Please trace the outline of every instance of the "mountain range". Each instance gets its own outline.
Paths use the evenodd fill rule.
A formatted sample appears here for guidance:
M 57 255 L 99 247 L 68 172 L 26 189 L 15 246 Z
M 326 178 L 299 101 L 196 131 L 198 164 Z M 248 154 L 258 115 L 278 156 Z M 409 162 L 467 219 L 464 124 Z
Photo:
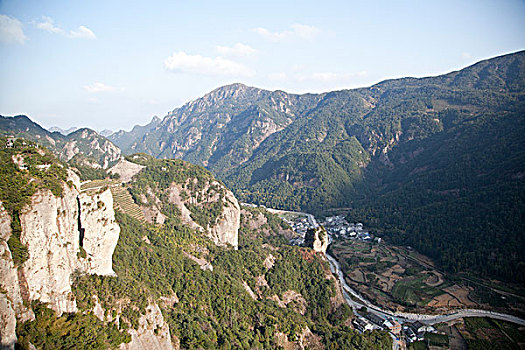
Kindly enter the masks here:
M 269 91 L 240 84 L 226 85 L 171 111 L 162 119 L 155 117 L 148 125 L 135 127 L 129 132 L 119 131 L 107 137 L 126 154 L 142 152 L 158 158 L 179 158 L 205 167 L 234 192 L 239 200 L 278 208 L 307 211 L 318 215 L 335 212 L 347 213 L 352 221 L 363 221 L 379 235 L 396 243 L 412 246 L 435 259 L 448 272 L 466 272 L 513 281 L 525 281 L 524 269 L 525 217 L 525 50 L 480 62 L 461 70 L 433 77 L 386 80 L 370 87 L 317 94 L 290 94 L 283 91 Z M 2 118 L 0 127 L 4 135 L 16 132 L 51 147 L 60 155 L 71 148 L 70 144 L 83 145 L 82 133 L 97 134 L 82 129 L 65 136 L 30 127 L 25 117 Z M 108 160 L 95 151 L 78 146 L 78 157 L 87 156 L 104 169 L 120 155 L 117 151 Z M 98 144 L 110 145 L 108 140 L 98 135 Z
M 362 220 L 383 236 L 401 244 L 411 245 L 435 259 L 449 272 L 468 271 L 513 281 L 525 281 L 523 252 L 525 225 L 524 181 L 525 167 L 525 51 L 482 61 L 464 69 L 435 77 L 388 80 L 367 88 L 299 95 L 278 91 L 268 91 L 238 84 L 221 87 L 172 111 L 162 120 L 155 118 L 149 125 L 134 128 L 131 133 L 119 132 L 108 137 L 126 153 L 144 152 L 159 158 L 179 158 L 205 166 L 234 191 L 241 200 L 285 209 L 300 210 L 321 214 L 338 208 L 350 215 L 352 220 Z

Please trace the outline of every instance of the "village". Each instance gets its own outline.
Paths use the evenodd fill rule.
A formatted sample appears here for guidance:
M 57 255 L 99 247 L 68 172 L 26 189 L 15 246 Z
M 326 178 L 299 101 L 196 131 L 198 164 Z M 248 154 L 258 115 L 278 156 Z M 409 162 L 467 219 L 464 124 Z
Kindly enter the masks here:
M 330 243 L 334 239 L 347 239 L 358 240 L 368 242 L 381 242 L 381 238 L 374 238 L 368 231 L 364 230 L 362 223 L 348 223 L 346 219 L 342 216 L 332 216 L 327 218 L 320 224 L 328 231 Z M 298 237 L 292 239 L 290 243 L 294 245 L 300 245 L 304 243 L 304 238 L 308 230 L 320 226 L 312 215 L 301 216 L 290 218 L 282 218 L 291 227 L 293 231 L 297 233 Z
M 418 321 L 411 323 L 406 322 L 402 324 L 391 317 L 385 317 L 373 312 L 367 312 L 366 307 L 363 307 L 356 316 L 352 323 L 356 330 L 362 333 L 376 329 L 388 331 L 398 345 L 394 348 L 404 348 L 409 344 L 413 342 L 423 341 L 426 334 L 432 334 L 438 337 L 446 337 L 443 332 L 438 332 L 434 327 L 425 325 Z M 349 223 L 344 216 L 331 216 L 326 218 L 321 224 L 329 234 L 329 239 L 330 243 L 334 240 L 354 240 L 364 242 L 371 242 L 381 243 L 381 237 L 375 237 L 368 231 L 364 229 L 363 223 Z M 289 242 L 294 245 L 302 245 L 307 231 L 320 226 L 312 215 L 296 216 L 288 218 L 282 217 L 298 235 Z
M 325 220 L 322 224 L 333 238 L 338 239 L 356 239 L 364 241 L 371 241 L 375 239 L 369 232 L 364 230 L 362 223 L 350 223 L 342 216 L 332 216 L 330 217 L 326 217 Z M 380 237 L 374 240 L 380 243 Z
M 385 330 L 391 333 L 400 344 L 404 343 L 407 344 L 418 341 L 423 341 L 428 333 L 437 335 L 438 336 L 445 336 L 445 333 L 437 331 L 434 327 L 424 324 L 418 321 L 412 322 L 413 323 L 406 322 L 402 325 L 397 321 L 391 317 L 385 318 L 373 313 L 369 313 L 360 310 L 363 315 L 355 315 L 357 316 L 352 322 L 356 330 L 362 333 L 365 332 L 375 330 Z

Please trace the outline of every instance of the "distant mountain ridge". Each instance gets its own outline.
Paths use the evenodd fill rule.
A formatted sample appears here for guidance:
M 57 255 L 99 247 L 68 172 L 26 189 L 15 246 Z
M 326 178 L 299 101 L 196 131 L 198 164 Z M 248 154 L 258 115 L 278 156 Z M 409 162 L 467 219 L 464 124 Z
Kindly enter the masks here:
M 66 136 L 71 133 L 79 129 L 76 127 L 72 127 L 67 129 L 63 129 L 55 126 L 48 129 L 51 132 L 58 132 L 65 136 Z
M 105 169 L 114 164 L 121 158 L 121 150 L 110 141 L 93 130 L 86 128 L 77 129 L 74 131 L 65 135 L 57 131 L 50 132 L 31 120 L 26 116 L 21 115 L 12 117 L 0 116 L 0 135 L 19 137 L 34 141 L 52 150 L 59 159 L 63 161 L 71 161 L 76 162 L 78 166 L 86 166 Z

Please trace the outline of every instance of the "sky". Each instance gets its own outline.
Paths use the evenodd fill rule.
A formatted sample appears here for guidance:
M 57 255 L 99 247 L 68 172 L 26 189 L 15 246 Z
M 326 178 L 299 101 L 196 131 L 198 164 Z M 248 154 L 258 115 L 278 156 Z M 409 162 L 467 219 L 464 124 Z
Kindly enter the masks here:
M 154 116 L 164 117 L 168 112 L 218 87 L 235 82 L 270 90 L 282 90 L 293 93 L 319 92 L 369 86 L 386 79 L 410 76 L 417 77 L 436 75 L 460 69 L 481 60 L 525 49 L 525 0 L 464 0 L 308 1 L 266 0 L 262 1 L 196 0 L 146 1 L 126 0 L 0 0 L 0 116 L 25 114 L 44 127 L 89 127 L 94 129 L 129 130 L 136 124 L 145 125 Z

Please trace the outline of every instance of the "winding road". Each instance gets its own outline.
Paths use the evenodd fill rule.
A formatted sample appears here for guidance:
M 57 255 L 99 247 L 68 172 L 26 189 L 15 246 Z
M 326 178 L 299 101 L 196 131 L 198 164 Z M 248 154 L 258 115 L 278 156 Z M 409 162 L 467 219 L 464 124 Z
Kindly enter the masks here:
M 341 284 L 343 291 L 343 295 L 348 304 L 356 311 L 360 308 L 364 306 L 372 313 L 384 318 L 391 317 L 401 323 L 418 321 L 427 325 L 432 325 L 438 323 L 445 322 L 464 317 L 487 317 L 512 322 L 520 325 L 525 326 L 525 320 L 515 316 L 491 311 L 475 309 L 463 309 L 447 314 L 432 315 L 424 314 L 396 312 L 396 313 L 381 308 L 371 303 L 354 290 L 348 286 L 344 278 L 340 265 L 335 258 L 328 254 L 325 254 L 330 264 L 331 271 L 337 276 Z M 351 296 L 355 298 L 354 300 Z
M 365 306 L 369 312 L 383 318 L 390 317 L 401 323 L 418 321 L 426 325 L 433 325 L 438 323 L 445 322 L 465 317 L 487 317 L 515 323 L 520 325 L 525 326 L 525 320 L 521 318 L 512 315 L 477 309 L 462 309 L 446 314 L 439 314 L 435 315 L 399 312 L 393 312 L 382 308 L 371 303 L 350 287 L 346 282 L 339 263 L 336 259 L 327 253 L 325 253 L 327 259 L 328 259 L 332 273 L 336 275 L 340 282 L 344 298 L 348 304 L 358 314 L 358 309 Z M 307 216 L 311 224 L 317 227 L 318 223 L 312 214 L 300 212 L 293 212 L 270 208 L 265 209 L 276 214 L 292 213 Z

